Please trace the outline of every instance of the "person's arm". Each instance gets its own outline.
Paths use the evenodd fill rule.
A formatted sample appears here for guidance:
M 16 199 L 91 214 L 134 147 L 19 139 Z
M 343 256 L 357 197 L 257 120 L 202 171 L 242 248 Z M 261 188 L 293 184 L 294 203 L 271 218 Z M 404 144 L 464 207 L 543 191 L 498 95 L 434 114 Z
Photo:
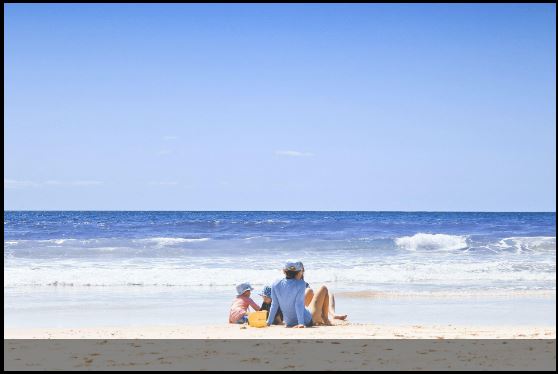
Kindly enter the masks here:
M 301 287 L 300 287 L 297 293 L 295 301 L 295 309 L 297 317 L 298 323 L 297 327 L 304 327 L 305 325 L 304 317 L 305 303 L 305 288 Z
M 260 309 L 260 308 L 255 302 L 253 299 L 249 298 L 248 301 L 249 301 L 249 305 L 256 311 L 259 311 Z
M 268 316 L 267 324 L 268 326 L 272 325 L 279 307 L 278 299 L 273 286 L 271 288 L 271 292 L 272 300 L 271 307 Z

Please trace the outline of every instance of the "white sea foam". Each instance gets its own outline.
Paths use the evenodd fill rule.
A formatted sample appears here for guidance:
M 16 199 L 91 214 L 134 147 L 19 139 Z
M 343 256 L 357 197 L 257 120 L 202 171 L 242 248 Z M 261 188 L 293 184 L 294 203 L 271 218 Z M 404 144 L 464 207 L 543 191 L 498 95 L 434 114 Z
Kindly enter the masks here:
M 5 240 L 4 265 L 4 287 L 33 286 L 182 286 L 189 287 L 204 286 L 228 288 L 247 280 L 259 286 L 281 277 L 282 261 L 286 258 L 299 258 L 303 260 L 308 271 L 307 280 L 315 285 L 323 283 L 340 287 L 373 289 L 377 287 L 408 287 L 453 289 L 463 287 L 521 289 L 555 289 L 556 275 L 556 237 L 510 237 L 476 246 L 475 238 L 455 235 L 418 233 L 414 235 L 379 242 L 372 240 L 354 248 L 343 247 L 344 241 L 306 241 L 304 248 L 297 241 L 293 247 L 289 242 L 276 242 L 275 238 L 270 239 L 273 246 L 257 237 L 212 241 L 208 238 L 159 237 L 139 239 L 99 238 L 91 239 Z M 499 255 L 494 256 L 480 248 L 488 248 Z
M 151 244 L 157 247 L 171 246 L 186 243 L 204 242 L 210 240 L 210 238 L 192 238 L 170 237 L 152 237 L 154 238 L 132 239 L 110 238 L 78 239 L 72 238 L 42 239 L 44 240 L 13 240 L 4 242 L 5 245 L 16 245 L 29 248 L 41 247 L 54 245 L 61 246 L 67 246 L 88 249 L 94 249 L 99 246 L 114 245 L 124 247 Z
M 65 238 L 59 238 L 57 239 L 52 239 L 38 240 L 35 242 L 42 243 L 63 244 L 69 242 L 73 242 L 77 241 L 77 239 Z M 26 242 L 23 240 L 21 240 L 21 242 Z
M 266 220 L 256 221 L 253 223 L 257 225 L 264 224 L 273 224 L 278 223 L 287 224 L 292 222 L 289 220 L 272 219 L 268 219 Z
M 254 236 L 243 238 L 244 241 L 248 241 L 256 239 L 264 238 L 265 241 L 267 238 L 267 237 L 260 235 L 256 236 Z
M 4 287 L 65 285 L 82 286 L 198 286 L 229 287 L 247 280 L 257 285 L 263 285 L 281 277 L 280 264 L 259 259 L 221 257 L 217 258 L 191 258 L 187 260 L 155 260 L 97 261 L 5 259 L 4 278 Z M 555 289 L 556 279 L 556 265 L 553 259 L 514 262 L 505 257 L 482 262 L 459 260 L 450 262 L 409 259 L 405 260 L 363 260 L 358 258 L 348 259 L 344 262 L 344 267 L 338 266 L 339 259 L 322 258 L 314 261 L 305 261 L 307 281 L 317 286 L 322 283 L 344 287 L 361 286 L 376 288 L 383 285 L 416 286 L 422 289 L 445 287 L 451 289 L 466 287 L 521 289 Z
M 140 239 L 136 240 L 137 242 L 148 243 L 152 243 L 160 247 L 180 244 L 183 243 L 198 242 L 202 242 L 210 240 L 209 238 L 189 238 L 167 237 L 156 237 L 154 238 Z
M 435 250 L 450 251 L 468 248 L 467 240 L 467 236 L 436 234 L 418 233 L 412 236 L 406 236 L 394 239 L 396 244 L 400 248 L 412 251 L 429 250 Z
M 504 249 L 514 248 L 517 253 L 519 253 L 526 251 L 556 251 L 556 237 L 551 237 L 539 236 L 537 237 L 511 237 L 500 240 L 496 247 Z

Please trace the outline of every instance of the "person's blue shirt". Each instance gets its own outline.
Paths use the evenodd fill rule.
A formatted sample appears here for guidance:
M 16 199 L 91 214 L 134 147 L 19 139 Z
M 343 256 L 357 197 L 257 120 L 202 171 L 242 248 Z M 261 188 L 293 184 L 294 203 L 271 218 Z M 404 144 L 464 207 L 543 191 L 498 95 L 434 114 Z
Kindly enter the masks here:
M 310 313 L 305 307 L 304 301 L 305 297 L 306 282 L 302 280 L 290 279 L 284 278 L 273 283 L 271 287 L 271 295 L 272 303 L 268 318 L 267 324 L 271 325 L 279 308 L 280 308 L 283 314 L 284 323 L 289 327 L 299 325 L 312 326 L 312 318 Z

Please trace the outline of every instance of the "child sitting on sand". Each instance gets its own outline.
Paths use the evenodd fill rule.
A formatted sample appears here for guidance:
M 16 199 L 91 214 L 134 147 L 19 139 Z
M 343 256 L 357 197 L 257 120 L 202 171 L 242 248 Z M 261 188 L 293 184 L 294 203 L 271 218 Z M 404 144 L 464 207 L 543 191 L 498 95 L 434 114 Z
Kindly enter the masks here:
M 249 283 L 243 283 L 236 286 L 237 295 L 231 306 L 230 310 L 229 319 L 229 323 L 234 323 L 241 324 L 246 323 L 248 320 L 247 314 L 248 308 L 250 306 L 255 310 L 259 312 L 260 308 L 250 297 L 251 291 L 253 289 Z
M 271 287 L 269 286 L 265 286 L 261 293 L 259 295 L 263 297 L 263 302 L 260 308 L 260 310 L 264 310 L 268 312 L 268 315 L 271 308 L 272 299 L 271 296 Z M 281 310 L 279 309 L 274 320 L 274 325 L 282 325 L 283 323 L 283 316 Z

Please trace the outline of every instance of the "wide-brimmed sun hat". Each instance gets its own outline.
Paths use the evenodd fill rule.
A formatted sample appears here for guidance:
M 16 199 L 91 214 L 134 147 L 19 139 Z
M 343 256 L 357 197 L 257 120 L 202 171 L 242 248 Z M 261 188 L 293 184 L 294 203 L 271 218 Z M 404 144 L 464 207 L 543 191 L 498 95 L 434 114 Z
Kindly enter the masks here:
M 249 290 L 251 291 L 255 289 L 251 287 L 250 283 L 242 283 L 236 286 L 237 295 L 239 296 L 243 294 L 245 292 Z

